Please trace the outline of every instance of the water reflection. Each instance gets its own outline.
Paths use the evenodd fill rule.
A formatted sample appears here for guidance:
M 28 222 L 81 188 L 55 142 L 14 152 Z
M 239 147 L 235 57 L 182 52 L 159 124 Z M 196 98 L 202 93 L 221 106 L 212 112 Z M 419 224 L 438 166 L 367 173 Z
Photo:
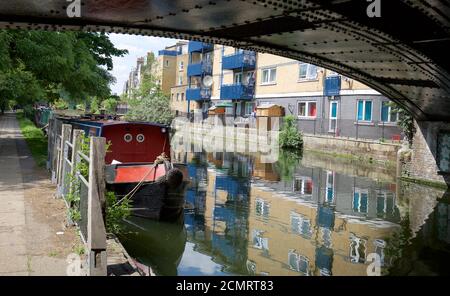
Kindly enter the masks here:
M 380 257 L 383 274 L 412 274 L 412 267 L 407 270 L 397 267 L 411 265 L 414 259 L 421 257 L 415 253 L 433 240 L 433 246 L 439 245 L 440 258 L 447 260 L 450 232 L 448 203 L 436 201 L 444 194 L 438 190 L 401 186 L 395 182 L 394 173 L 388 168 L 376 168 L 306 153 L 303 157 L 282 154 L 277 163 L 264 163 L 261 155 L 240 155 L 232 153 L 184 153 L 176 156 L 178 160 L 187 163 L 191 184 L 186 194 L 185 228 L 179 233 L 171 226 L 148 222 L 138 236 L 124 243 L 130 254 L 155 268 L 159 274 L 199 275 L 204 274 L 297 275 L 366 275 L 371 253 L 376 254 Z M 186 243 L 181 239 L 182 235 L 177 233 L 185 234 Z M 440 260 L 432 257 L 432 263 Z M 415 257 L 404 256 L 414 253 Z

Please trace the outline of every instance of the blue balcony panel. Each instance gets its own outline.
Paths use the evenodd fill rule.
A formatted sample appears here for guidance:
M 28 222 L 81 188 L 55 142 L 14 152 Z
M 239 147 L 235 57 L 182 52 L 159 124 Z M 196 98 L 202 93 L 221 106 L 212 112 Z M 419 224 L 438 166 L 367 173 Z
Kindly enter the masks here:
M 223 57 L 222 62 L 222 68 L 225 69 L 229 70 L 240 69 L 250 70 L 255 68 L 256 64 L 256 52 L 245 51 Z
M 188 51 L 189 53 L 196 52 L 206 52 L 211 51 L 214 49 L 214 45 L 212 44 L 202 42 L 194 41 L 190 41 L 188 45 Z
M 178 54 L 178 51 L 166 50 L 159 50 L 158 53 L 158 55 L 175 56 L 179 55 Z
M 248 86 L 241 84 L 232 84 L 230 85 L 222 85 L 221 88 L 220 95 L 220 99 L 226 100 L 233 99 L 251 100 L 254 96 L 254 85 Z
M 325 82 L 324 95 L 327 96 L 336 96 L 340 95 L 341 83 L 341 76 L 336 75 L 338 76 L 332 76 L 326 77 Z
M 190 64 L 188 65 L 187 74 L 188 77 L 195 76 L 201 76 L 204 74 L 212 74 L 212 64 L 207 62 L 199 62 L 201 63 Z
M 186 96 L 187 100 L 199 101 L 208 100 L 211 98 L 211 89 L 209 88 L 188 88 L 186 91 Z

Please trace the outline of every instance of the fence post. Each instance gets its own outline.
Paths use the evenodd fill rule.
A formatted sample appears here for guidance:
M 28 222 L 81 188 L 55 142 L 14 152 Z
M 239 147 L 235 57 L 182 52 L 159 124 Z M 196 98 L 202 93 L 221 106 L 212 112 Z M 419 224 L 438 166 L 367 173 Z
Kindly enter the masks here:
M 103 215 L 103 207 L 105 203 L 105 189 L 104 176 L 106 140 L 105 138 L 97 137 L 91 137 L 90 146 L 90 153 L 89 157 L 90 161 L 89 168 L 88 210 L 87 228 L 88 236 L 88 275 L 93 276 L 107 276 L 106 246 L 106 230 Z
M 57 188 L 57 196 L 61 198 L 63 185 L 65 184 L 62 184 L 64 179 L 63 177 L 64 171 L 63 167 L 64 163 L 64 156 L 65 142 L 70 140 L 70 138 L 72 126 L 68 124 L 63 124 L 62 126 L 62 130 L 59 155 L 58 161 Z

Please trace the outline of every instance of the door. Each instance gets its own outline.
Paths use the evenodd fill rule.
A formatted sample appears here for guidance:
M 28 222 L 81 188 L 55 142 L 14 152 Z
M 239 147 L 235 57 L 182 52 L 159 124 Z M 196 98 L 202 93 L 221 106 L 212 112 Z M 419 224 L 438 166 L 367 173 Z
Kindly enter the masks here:
M 338 101 L 332 101 L 330 102 L 329 117 L 329 132 L 333 132 L 333 133 L 337 134 L 337 129 L 338 109 Z

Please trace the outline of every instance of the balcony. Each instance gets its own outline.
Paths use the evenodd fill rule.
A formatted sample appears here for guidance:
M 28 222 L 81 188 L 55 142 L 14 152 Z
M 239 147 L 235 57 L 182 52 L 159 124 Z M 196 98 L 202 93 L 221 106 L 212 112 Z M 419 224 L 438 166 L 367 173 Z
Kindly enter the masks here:
M 187 75 L 188 77 L 193 76 L 201 76 L 204 74 L 212 74 L 212 63 L 210 62 L 201 61 L 203 62 L 193 64 L 189 64 L 187 70 Z
M 325 78 L 325 82 L 324 93 L 325 96 L 338 96 L 340 95 L 341 83 L 341 77 L 340 75 L 336 75 L 334 76 L 330 76 Z
M 223 57 L 222 62 L 222 69 L 232 70 L 237 69 L 242 69 L 247 70 L 254 69 L 256 64 L 256 54 L 255 52 L 247 51 L 243 51 L 232 55 L 228 55 Z
M 165 55 L 168 56 L 177 56 L 178 54 L 178 52 L 177 51 L 169 50 L 159 50 L 158 53 L 159 56 Z
M 187 100 L 200 101 L 205 100 L 209 100 L 211 96 L 211 89 L 209 88 L 188 88 L 186 91 L 186 96 Z
M 214 45 L 212 44 L 201 42 L 194 41 L 190 41 L 188 44 L 188 51 L 189 53 L 196 52 L 206 52 L 214 50 Z
M 221 88 L 220 95 L 220 99 L 222 99 L 227 100 L 232 99 L 251 100 L 254 96 L 254 85 L 232 84 L 228 85 L 222 85 Z

